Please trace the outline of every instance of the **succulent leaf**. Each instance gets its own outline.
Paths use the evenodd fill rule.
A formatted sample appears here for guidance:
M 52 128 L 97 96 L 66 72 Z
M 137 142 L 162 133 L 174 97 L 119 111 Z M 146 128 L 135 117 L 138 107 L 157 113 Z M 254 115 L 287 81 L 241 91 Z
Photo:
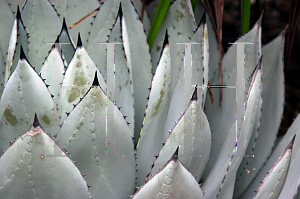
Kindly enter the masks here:
M 106 96 L 101 87 L 94 85 L 70 113 L 59 132 L 57 138 L 61 147 L 65 147 L 67 151 L 71 153 L 72 160 L 76 161 L 76 164 L 80 171 L 84 173 L 86 181 L 91 187 L 89 189 L 93 198 L 121 198 L 133 194 L 135 181 L 135 166 L 134 147 L 130 130 L 121 113 L 111 100 Z
M 109 40 L 110 44 L 115 42 L 114 47 L 115 56 L 114 54 L 115 68 L 115 85 L 114 100 L 117 106 L 122 108 L 120 110 L 123 115 L 126 116 L 126 120 L 129 124 L 129 127 L 133 137 L 134 133 L 134 115 L 133 94 L 133 90 L 132 86 L 131 73 L 128 65 L 127 64 L 127 59 L 125 55 L 124 48 L 122 44 L 121 24 L 120 13 L 118 17 L 110 35 Z
M 146 36 L 144 32 L 142 24 L 136 11 L 131 1 L 129 0 L 122 0 L 121 3 L 123 12 L 122 29 L 123 44 L 129 67 L 132 74 L 135 113 L 134 117 L 135 121 L 135 133 L 134 135 L 136 144 L 140 134 L 143 121 L 143 117 L 147 103 L 147 99 L 149 92 L 148 88 L 151 86 L 151 82 L 153 77 L 151 73 L 151 59 L 148 45 Z
M 162 55 L 154 76 L 151 88 L 152 88 L 149 95 L 149 99 L 143 125 L 141 132 L 140 139 L 137 146 L 137 186 L 142 185 L 147 174 L 149 173 L 151 164 L 153 164 L 155 158 L 154 156 L 158 154 L 161 148 L 161 143 L 165 141 L 163 131 L 169 106 L 170 100 L 170 92 L 171 76 L 170 49 L 169 44 L 166 44 L 163 50 Z M 174 152 L 172 150 L 172 155 Z M 169 156 L 167 160 L 170 158 Z
M 204 173 L 203 179 L 201 179 L 202 183 L 204 181 L 212 168 L 216 163 L 216 160 L 226 139 L 228 133 L 232 127 L 232 126 L 236 124 L 236 89 L 222 89 L 222 104 L 220 107 L 219 103 L 212 104 L 209 98 L 205 99 L 208 100 L 205 104 L 206 106 L 206 110 L 205 112 L 210 123 L 211 129 L 213 133 L 212 136 L 213 141 L 212 144 L 212 148 L 210 160 Z M 259 59 L 261 40 L 261 30 L 260 25 L 262 16 L 250 31 L 246 34 L 236 41 L 236 43 L 241 42 L 248 42 L 253 44 L 245 45 L 244 51 L 245 53 L 244 75 L 245 79 L 245 91 L 248 91 L 251 81 L 247 81 L 251 76 L 254 70 L 257 65 Z M 236 45 L 232 45 L 228 50 L 224 57 L 222 61 L 223 79 L 223 85 L 230 86 L 237 86 L 242 84 L 240 82 L 236 82 L 237 72 L 236 64 L 236 60 L 231 57 L 236 57 L 237 53 L 236 49 L 237 49 Z M 210 69 L 210 74 L 214 74 L 212 80 L 210 75 L 210 85 L 219 85 L 219 67 L 214 64 Z M 220 93 L 219 88 L 213 88 L 212 93 L 215 101 L 218 102 L 220 101 Z M 227 156 L 230 154 L 226 154 Z
M 46 58 L 51 47 L 60 31 L 61 23 L 59 19 L 58 15 L 48 0 L 41 0 L 37 1 L 33 0 L 26 0 L 21 14 L 26 30 L 29 35 L 28 54 L 28 58 L 33 67 L 35 67 L 37 72 L 40 72 L 42 65 Z
M 191 38 L 196 28 L 196 25 L 193 17 L 192 10 L 190 3 L 190 1 L 182 0 L 177 0 L 172 4 L 171 4 L 155 40 L 155 41 L 151 50 L 152 65 L 153 71 L 156 68 L 158 59 L 159 59 L 160 53 L 166 30 L 168 30 L 169 39 L 171 56 L 172 68 L 172 83 L 171 88 L 173 93 L 180 74 L 180 72 L 184 67 L 184 47 L 183 43 L 190 43 L 190 36 Z
M 213 168 L 204 182 L 202 188 L 207 198 L 225 198 L 224 195 L 228 196 L 228 191 L 230 194 L 229 198 L 232 198 L 233 192 L 233 183 L 234 183 L 237 170 L 245 154 L 245 151 L 247 147 L 253 131 L 258 128 L 259 128 L 261 115 L 262 97 L 262 83 L 261 79 L 262 75 L 261 66 L 261 59 L 254 73 L 253 77 L 248 93 L 248 97 L 246 103 L 245 118 L 242 123 L 242 127 L 237 132 L 235 131 L 236 127 L 235 124 L 233 124 L 228 134 L 216 161 Z M 236 142 L 238 145 L 238 151 L 236 151 Z M 242 131 L 245 136 L 240 136 Z M 230 177 L 233 175 L 235 177 Z
M 284 81 L 283 66 L 284 68 L 283 56 L 285 29 L 279 36 L 267 45 L 262 48 L 263 60 L 263 74 L 262 78 L 263 84 L 263 102 L 261 124 L 259 131 L 258 136 L 254 136 L 254 144 L 250 145 L 245 153 L 249 155 L 253 154 L 255 158 L 245 157 L 242 162 L 237 174 L 237 181 L 235 187 L 235 192 L 234 197 L 236 198 L 240 197 L 258 174 L 266 162 L 272 151 L 281 120 L 283 112 L 284 102 Z
M 119 4 L 120 6 L 120 0 L 105 0 L 101 5 L 100 9 L 97 14 L 93 22 L 93 26 L 91 28 L 90 33 L 90 37 L 88 38 L 88 42 L 87 47 L 86 49 L 89 55 L 96 65 L 100 71 L 103 76 L 103 77 L 106 81 L 107 72 L 106 59 L 106 45 L 104 44 L 98 44 L 101 43 L 107 43 L 111 30 L 116 19 L 118 14 Z
M 91 198 L 89 193 L 87 184 L 78 169 L 72 161 L 55 142 L 43 129 L 38 123 L 35 124 L 23 135 L 18 138 L 6 151 L 0 158 L 0 198 L 22 198 L 26 199 L 35 198 L 51 198 L 55 199 L 66 198 L 76 198 L 89 199 Z M 58 152 L 58 156 L 53 155 L 54 150 Z M 18 133 L 22 133 L 25 131 L 20 131 Z
M 106 85 L 101 74 L 89 56 L 84 48 L 81 44 L 80 40 L 78 38 L 78 46 L 75 53 L 73 58 L 70 63 L 66 71 L 63 81 L 61 91 L 61 95 L 59 99 L 61 102 L 62 112 L 61 116 L 63 122 L 67 116 L 64 112 L 70 112 L 73 108 L 73 104 L 77 104 L 79 101 L 85 94 L 89 88 L 93 81 L 93 77 L 96 71 L 99 78 L 99 82 L 102 87 Z
M 148 35 L 151 25 L 151 23 L 146 10 L 145 8 L 143 16 L 143 22 L 142 20 L 144 30 L 145 30 L 146 35 Z M 132 2 L 134 5 L 134 6 L 136 9 L 141 19 L 142 9 L 142 5 L 143 7 L 142 1 L 136 0 L 132 0 Z
M 286 178 L 286 177 L 288 173 L 291 160 L 293 144 L 295 139 L 295 135 L 292 140 L 286 148 L 283 153 L 276 162 L 268 173 L 264 180 L 262 181 L 260 186 L 257 191 L 255 197 L 254 195 L 254 199 L 261 199 L 278 198 L 284 185 Z
M 50 86 L 48 88 L 50 92 L 54 97 L 54 101 L 57 107 L 59 107 L 58 103 L 58 99 L 61 89 L 62 85 L 61 84 L 63 79 L 63 75 L 65 71 L 63 61 L 62 61 L 60 53 L 57 48 L 53 47 L 48 56 L 41 69 L 40 74 L 42 79 L 45 79 L 45 83 Z
M 25 54 L 21 52 L 21 58 L 14 73 L 12 75 L 8 81 L 0 102 L 0 112 L 1 116 L 0 127 L 0 143 L 1 155 L 3 150 L 6 150 L 9 146 L 9 142 L 13 142 L 15 138 L 19 136 L 20 132 L 24 132 L 24 129 L 28 129 L 31 125 L 33 121 L 32 115 L 36 112 L 39 118 L 42 118 L 40 122 L 48 133 L 54 134 L 58 132 L 58 124 L 60 123 L 56 109 L 50 93 L 42 79 L 40 77 L 29 64 L 26 59 L 22 57 Z
M 9 5 L 9 6 L 13 12 L 15 14 L 17 10 L 18 5 L 21 9 L 22 8 L 24 4 L 26 1 L 27 0 L 5 0 Z
M 153 169 L 151 171 L 152 174 L 157 172 L 159 168 L 163 166 L 172 155 L 179 145 L 179 154 L 178 158 L 184 166 L 184 167 L 189 169 L 193 174 L 198 182 L 202 175 L 208 161 L 211 145 L 211 133 L 208 121 L 201 107 L 200 100 L 192 99 L 187 109 L 172 130 L 170 136 L 166 141 L 163 147 L 159 153 L 158 158 L 155 160 Z M 193 94 L 196 95 L 197 91 Z
M 176 154 L 176 151 L 173 157 L 165 164 L 163 168 L 159 171 L 140 188 L 131 198 L 133 199 L 137 199 L 166 198 L 172 198 L 176 199 L 187 198 L 203 199 L 204 197 L 200 187 L 197 182 L 193 176 L 181 163 L 178 158 L 178 149 Z
M 4 72 L 4 86 L 5 86 L 8 80 L 11 75 L 15 70 L 19 60 L 20 54 L 20 46 L 22 46 L 24 52 L 27 56 L 28 48 L 28 38 L 22 21 L 20 11 L 18 6 L 16 16 L 13 27 L 12 32 L 10 39 L 7 55 L 5 71 Z
M 79 0 L 49 0 L 59 14 L 60 19 L 62 22 L 64 18 L 69 26 L 72 25 L 100 6 L 100 3 L 96 0 L 89 0 L 85 1 Z M 70 29 L 69 30 L 70 35 L 74 42 L 77 43 L 77 35 L 79 31 L 85 48 L 86 46 L 87 48 L 87 41 L 89 37 L 89 32 L 92 27 L 92 24 L 94 20 L 94 16 L 96 16 L 97 12 L 95 12 Z

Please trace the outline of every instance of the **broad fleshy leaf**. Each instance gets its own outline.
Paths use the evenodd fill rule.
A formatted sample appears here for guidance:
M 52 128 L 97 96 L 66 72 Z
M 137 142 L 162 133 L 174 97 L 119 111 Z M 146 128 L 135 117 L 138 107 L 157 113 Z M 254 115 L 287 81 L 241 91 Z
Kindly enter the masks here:
M 166 118 L 168 111 L 170 100 L 170 91 L 171 77 L 170 48 L 168 42 L 164 47 L 160 61 L 155 73 L 152 84 L 148 102 L 147 109 L 145 113 L 145 117 L 143 125 L 141 132 L 140 139 L 137 146 L 137 186 L 142 185 L 146 176 L 149 172 L 152 165 L 155 159 L 155 155 L 157 155 L 161 148 L 161 143 L 165 141 L 163 131 Z M 166 159 L 169 160 L 171 156 Z M 173 154 L 175 150 L 171 152 Z
M 106 85 L 101 74 L 94 63 L 89 56 L 84 48 L 81 44 L 80 39 L 78 39 L 78 43 L 76 51 L 73 58 L 70 63 L 66 71 L 63 81 L 61 91 L 61 96 L 60 96 L 62 112 L 60 116 L 62 117 L 62 121 L 64 121 L 67 115 L 65 113 L 70 112 L 73 108 L 73 104 L 77 104 L 81 98 L 85 95 L 93 81 L 93 77 L 96 71 L 99 78 L 100 86 L 105 86 Z
M 286 179 L 289 169 L 291 160 L 293 144 L 295 139 L 295 135 L 292 140 L 286 148 L 282 155 L 279 158 L 268 173 L 264 180 L 262 181 L 260 186 L 257 191 L 255 197 L 254 195 L 254 199 L 261 199 L 278 198 L 280 194 Z
M 138 190 L 131 198 L 134 199 L 144 199 L 161 198 L 165 198 L 180 199 L 184 198 L 203 199 L 204 197 L 201 189 L 198 183 L 193 176 L 181 163 L 178 158 L 178 149 L 171 159 L 165 164 L 163 168 L 159 171 L 141 187 Z
M 91 199 L 86 182 L 72 160 L 64 153 L 50 136 L 46 134 L 46 133 L 40 125 L 34 124 L 25 134 L 19 137 L 7 150 L 0 158 L 0 198 L 22 198 L 26 199 L 39 198 L 51 198 L 55 199 L 68 198 L 74 198 Z M 53 150 L 60 151 L 56 157 Z M 17 133 L 24 133 L 24 130 Z
M 136 11 L 131 1 L 129 0 L 122 0 L 121 3 L 123 12 L 122 29 L 123 44 L 128 63 L 132 76 L 134 98 L 135 116 L 134 114 L 135 124 L 135 131 L 134 135 L 135 139 L 135 144 L 137 143 L 139 135 L 140 134 L 143 121 L 143 115 L 144 115 L 147 103 L 147 99 L 149 92 L 148 88 L 151 86 L 152 77 L 151 70 L 151 59 L 148 45 L 147 40 L 142 24 Z
M 186 168 L 195 176 L 196 180 L 199 181 L 202 175 L 208 161 L 211 145 L 211 133 L 208 121 L 201 107 L 201 100 L 197 100 L 196 96 L 198 91 L 195 91 L 194 95 L 186 111 L 172 130 L 170 135 L 164 144 L 157 158 L 154 163 L 154 166 L 151 171 L 152 174 L 157 172 L 167 161 L 172 155 L 179 145 L 179 154 L 178 158 L 184 166 Z
M 5 86 L 9 78 L 16 68 L 17 65 L 19 60 L 20 54 L 20 47 L 21 45 L 23 49 L 25 54 L 27 55 L 28 49 L 28 38 L 22 21 L 20 11 L 18 6 L 17 12 L 12 31 L 8 48 L 7 56 L 6 61 L 6 65 L 4 73 L 4 86 Z
M 71 153 L 70 157 L 77 162 L 77 166 L 82 173 L 86 174 L 85 178 L 90 187 L 90 191 L 93 198 L 113 198 L 117 199 L 126 197 L 134 193 L 135 177 L 135 164 L 134 147 L 130 130 L 121 113 L 111 100 L 107 97 L 99 85 L 93 84 L 89 91 L 70 113 L 56 137 L 59 142 L 60 146 L 65 147 L 67 151 Z
M 151 25 L 151 24 L 150 20 L 146 11 L 146 9 L 144 10 L 143 19 L 143 27 L 145 31 L 146 35 L 148 35 Z M 134 6 L 140 17 L 141 19 L 142 9 L 142 5 L 143 5 L 142 1 L 137 0 L 133 0 L 132 2 L 134 5 Z
M 0 126 L 0 152 L 2 155 L 2 150 L 6 150 L 9 146 L 9 142 L 13 142 L 15 138 L 19 136 L 21 132 L 30 127 L 33 121 L 32 115 L 33 116 L 35 112 L 40 119 L 41 117 L 41 123 L 46 131 L 52 135 L 58 132 L 60 123 L 57 111 L 50 93 L 42 79 L 30 65 L 24 57 L 24 53 L 21 52 L 21 58 L 15 71 L 8 81 L 3 93 L 0 104 L 0 113 L 1 117 Z
M 48 0 L 38 0 L 40 1 L 32 0 L 26 0 L 23 8 L 21 13 L 22 17 L 26 30 L 29 35 L 28 54 L 28 59 L 33 67 L 35 67 L 36 71 L 39 72 L 46 58 L 51 47 L 55 41 L 58 34 L 59 34 L 61 25 L 58 15 Z
M 206 107 L 205 114 L 206 114 L 210 124 L 212 132 L 212 141 L 211 156 L 203 177 L 202 182 L 204 181 L 214 165 L 216 164 L 216 160 L 223 146 L 229 131 L 233 125 L 236 125 L 236 90 L 232 88 L 222 88 L 222 104 L 220 107 L 220 94 L 219 87 L 211 89 L 214 99 L 216 103 L 212 104 L 211 99 L 207 98 L 205 103 Z M 260 18 L 251 30 L 235 42 L 237 43 L 242 42 L 253 43 L 251 44 L 245 44 L 244 49 L 245 58 L 244 67 L 245 87 L 245 91 L 248 91 L 250 83 L 249 78 L 253 72 L 256 65 L 257 65 L 261 51 L 261 27 L 260 27 L 262 16 Z M 237 45 L 232 45 L 228 50 L 222 61 L 222 71 L 223 75 L 222 77 L 223 85 L 230 87 L 241 85 L 237 80 L 237 66 L 235 57 L 237 56 Z M 219 69 L 218 65 L 214 64 L 210 68 L 210 75 L 209 77 L 210 85 L 219 85 Z M 244 74 L 238 74 L 241 76 Z M 214 53 L 213 49 L 212 53 Z
M 21 9 L 22 8 L 24 4 L 26 1 L 27 0 L 5 0 L 9 5 L 9 6 L 13 12 L 14 14 L 18 11 L 17 10 L 18 5 Z
M 170 47 L 172 67 L 172 83 L 171 88 L 173 93 L 180 74 L 180 71 L 184 69 L 184 43 L 190 43 L 190 37 L 192 37 L 194 30 L 195 32 L 196 27 L 191 6 L 190 1 L 182 0 L 177 0 L 172 4 L 171 4 L 155 40 L 155 41 L 151 50 L 152 66 L 153 70 L 155 70 L 157 61 L 158 61 L 162 47 L 164 37 L 166 30 L 168 30 Z
M 69 26 L 74 24 L 94 10 L 98 8 L 100 4 L 98 0 L 84 0 L 86 1 L 78 0 L 49 0 L 59 14 L 61 21 L 65 18 L 66 21 Z M 94 19 L 95 15 L 96 17 L 97 12 L 95 12 L 70 29 L 69 30 L 70 35 L 76 44 L 77 42 L 77 36 L 78 32 L 80 32 L 83 43 L 84 46 L 87 47 L 87 40 L 89 37 L 89 31 L 91 30 Z
M 245 151 L 247 147 L 253 131 L 259 128 L 260 124 L 261 113 L 262 99 L 262 80 L 261 61 L 257 66 L 253 76 L 248 93 L 248 97 L 246 103 L 245 118 L 240 129 L 236 132 L 236 128 L 235 124 L 233 124 L 227 136 L 215 163 L 212 169 L 208 175 L 202 186 L 202 188 L 205 193 L 205 197 L 210 198 L 227 198 L 225 197 L 232 198 L 233 192 L 233 184 L 235 180 L 236 173 L 241 162 L 245 154 Z M 236 148 L 236 143 L 238 143 L 238 148 Z M 243 134 L 242 131 L 244 136 L 239 136 Z
M 120 0 L 105 0 L 101 5 L 100 9 L 97 14 L 93 22 L 93 26 L 91 28 L 90 33 L 90 37 L 88 38 L 88 42 L 87 47 L 86 49 L 89 55 L 96 65 L 100 71 L 103 76 L 103 77 L 106 81 L 107 72 L 106 59 L 106 50 L 107 48 L 105 43 L 107 43 L 114 23 L 117 18 L 119 6 L 120 4 Z M 101 43 L 103 44 L 98 44 Z
M 258 135 L 253 137 L 253 142 L 248 148 L 246 152 L 247 155 L 254 155 L 254 158 L 245 157 L 242 162 L 237 174 L 237 181 L 235 187 L 235 192 L 234 197 L 239 198 L 259 173 L 263 166 L 266 162 L 272 151 L 281 120 L 283 112 L 284 102 L 284 79 L 283 66 L 284 68 L 283 56 L 285 29 L 277 38 L 267 45 L 262 48 L 263 60 L 263 77 L 262 75 L 263 83 L 263 102 L 261 124 Z
M 114 97 L 113 101 L 115 101 L 117 106 L 122 108 L 119 109 L 125 118 L 126 116 L 125 120 L 129 123 L 129 127 L 133 137 L 134 133 L 134 115 L 133 96 L 132 83 L 130 70 L 127 64 L 127 61 L 122 43 L 121 25 L 121 21 L 122 15 L 120 9 L 119 16 L 116 21 L 109 37 L 109 42 L 111 43 L 115 42 L 114 46 L 114 50 L 115 54 L 114 57 L 115 69 L 114 78 L 115 88 Z
M 41 69 L 40 74 L 46 84 L 49 85 L 48 88 L 50 92 L 54 97 L 53 98 L 57 108 L 58 107 L 59 107 L 58 101 L 58 97 L 59 97 L 62 85 L 61 84 L 63 79 L 63 75 L 65 71 L 63 61 L 61 58 L 60 52 L 58 50 L 54 45 L 48 56 Z

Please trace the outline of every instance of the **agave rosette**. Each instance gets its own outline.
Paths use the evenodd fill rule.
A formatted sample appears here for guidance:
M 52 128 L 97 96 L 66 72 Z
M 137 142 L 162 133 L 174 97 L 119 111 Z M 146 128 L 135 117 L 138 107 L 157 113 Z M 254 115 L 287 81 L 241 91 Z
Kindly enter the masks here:
M 251 30 L 236 41 L 253 43 L 244 47 L 245 58 L 243 71 L 236 67 L 236 45 L 231 46 L 222 60 L 224 89 L 222 106 L 212 103 L 208 93 L 208 84 L 217 85 L 219 80 L 218 55 L 217 43 L 213 27 L 201 1 L 197 4 L 195 16 L 189 0 L 177 0 L 171 3 L 151 51 L 146 39 L 158 0 L 146 6 L 142 23 L 140 19 L 142 5 L 140 1 L 123 0 L 87 1 L 32 0 L 18 1 L 1 1 L 0 14 L 5 20 L 0 20 L 0 69 L 4 71 L 2 79 L 0 110 L 0 146 L 1 152 L 0 169 L 0 196 L 6 197 L 39 198 L 101 198 L 204 198 L 291 198 L 297 195 L 300 178 L 297 173 L 299 142 L 297 118 L 276 149 L 272 151 L 282 116 L 284 100 L 283 51 L 285 30 L 268 45 L 261 47 L 261 17 Z M 245 102 L 243 119 L 236 117 L 236 92 L 242 93 L 241 97 Z M 71 24 L 100 6 L 91 16 L 70 30 L 66 27 Z M 212 94 L 216 102 L 221 98 L 218 88 L 212 88 Z M 237 152 L 237 146 L 242 146 L 241 151 Z M 269 171 L 267 177 L 263 171 Z

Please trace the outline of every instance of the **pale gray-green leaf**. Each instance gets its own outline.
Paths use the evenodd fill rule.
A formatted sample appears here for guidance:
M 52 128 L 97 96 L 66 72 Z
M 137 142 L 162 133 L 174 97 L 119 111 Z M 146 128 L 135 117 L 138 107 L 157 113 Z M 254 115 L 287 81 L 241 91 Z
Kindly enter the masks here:
M 21 9 L 22 8 L 26 0 L 5 0 L 9 5 L 14 14 L 16 13 L 18 5 L 20 8 Z
M 89 55 L 96 65 L 100 71 L 103 76 L 103 77 L 106 81 L 107 72 L 106 59 L 106 45 L 104 44 L 99 44 L 99 42 L 102 43 L 107 43 L 109 38 L 110 33 L 114 23 L 117 18 L 119 6 L 120 4 L 120 0 L 105 0 L 97 14 L 90 31 L 90 37 L 88 38 L 87 51 Z
M 206 108 L 205 112 L 210 123 L 211 129 L 213 133 L 212 138 L 213 142 L 210 160 L 201 180 L 203 182 L 214 165 L 229 131 L 233 124 L 235 125 L 236 121 L 236 90 L 232 88 L 222 88 L 222 104 L 220 107 L 220 92 L 219 88 L 211 88 L 215 103 L 213 105 L 210 98 L 206 98 Z M 241 42 L 250 42 L 254 44 L 247 44 L 244 49 L 245 54 L 244 75 L 246 82 L 245 91 L 248 91 L 249 85 L 250 84 L 247 80 L 253 71 L 259 60 L 261 40 L 261 26 L 260 28 L 261 18 L 260 19 L 249 32 L 236 41 L 236 43 Z M 223 85 L 234 86 L 239 85 L 236 82 L 236 65 L 237 45 L 232 45 L 228 50 L 222 61 L 222 74 L 223 72 L 222 81 Z M 211 85 L 219 85 L 219 68 L 217 64 L 216 57 L 218 57 L 218 52 L 215 51 L 214 44 L 210 51 L 214 57 L 214 60 L 210 68 L 209 80 Z M 214 36 L 212 40 L 212 45 L 214 42 Z
M 240 129 L 237 133 L 235 123 L 233 123 L 223 145 L 215 163 L 212 169 L 208 175 L 202 186 L 203 192 L 204 190 L 206 198 L 217 198 L 219 195 L 227 195 L 229 192 L 231 196 L 228 198 L 232 198 L 233 193 L 233 186 L 227 186 L 227 188 L 231 188 L 232 190 L 223 189 L 226 183 L 231 183 L 235 180 L 236 173 L 245 153 L 245 152 L 253 131 L 259 127 L 260 123 L 262 100 L 262 84 L 261 79 L 262 73 L 259 64 L 254 74 L 250 88 L 248 92 L 248 98 L 246 102 L 245 118 L 242 124 L 241 131 Z M 237 137 L 237 143 L 240 144 L 241 148 L 238 145 L 238 150 L 236 153 L 236 135 Z M 244 136 L 240 136 L 241 132 L 244 132 Z M 225 194 L 221 191 L 226 192 Z
M 291 160 L 293 144 L 294 142 L 294 137 L 277 161 L 273 166 L 264 179 L 261 183 L 260 187 L 258 189 L 256 194 L 253 199 L 263 199 L 278 198 L 284 185 L 289 169 Z
M 109 42 L 117 42 L 114 46 L 114 50 L 115 54 L 114 58 L 115 60 L 115 86 L 114 101 L 116 101 L 116 105 L 121 108 L 120 110 L 123 115 L 126 116 L 126 120 L 129 124 L 130 130 L 133 137 L 134 129 L 134 113 L 133 98 L 133 94 L 131 76 L 124 50 L 122 43 L 120 18 L 119 17 L 115 24 L 113 28 L 109 38 Z
M 158 33 L 152 48 L 151 50 L 152 66 L 153 70 L 155 70 L 160 54 L 166 30 L 168 30 L 169 40 L 171 52 L 172 72 L 172 92 L 174 91 L 177 81 L 180 75 L 180 71 L 184 68 L 184 43 L 190 43 L 189 37 L 192 37 L 193 33 L 196 29 L 196 25 L 193 16 L 190 1 L 182 0 L 177 0 L 170 6 L 164 20 Z
M 179 145 L 179 159 L 184 166 L 189 169 L 190 173 L 191 171 L 198 182 L 202 175 L 206 165 L 208 161 L 211 145 L 211 133 L 208 121 L 201 107 L 200 99 L 196 101 L 192 100 L 191 103 L 172 131 L 169 137 L 161 150 L 157 159 L 155 160 L 153 169 L 151 171 L 152 174 L 155 173 L 163 166 L 176 150 Z
M 50 86 L 48 88 L 51 94 L 54 95 L 54 101 L 57 107 L 60 107 L 60 103 L 58 103 L 58 98 L 60 94 L 61 89 L 61 85 L 63 78 L 63 74 L 65 71 L 63 61 L 62 61 L 60 53 L 57 48 L 53 47 L 48 56 L 41 69 L 40 73 L 42 78 L 45 79 L 45 83 Z
M 59 16 L 62 22 L 64 17 L 65 18 L 67 25 L 70 26 L 72 25 L 81 19 L 100 6 L 99 2 L 96 0 L 84 0 L 86 1 L 78 0 L 49 0 L 55 8 L 60 15 L 61 16 Z M 97 12 L 96 12 L 86 18 L 75 26 L 69 30 L 70 35 L 74 42 L 77 43 L 77 38 L 78 32 L 80 32 L 81 38 L 84 46 L 87 47 L 87 41 L 89 37 L 89 31 L 91 30 L 93 21 L 94 21 L 94 16 L 96 16 Z
M 70 112 L 73 108 L 73 104 L 77 104 L 81 98 L 85 95 L 92 83 L 94 79 L 95 70 L 97 74 L 101 87 L 106 85 L 101 74 L 87 53 L 84 47 L 78 47 L 66 71 L 63 81 L 61 91 L 61 96 L 60 96 L 62 112 L 61 113 L 62 121 L 64 121 L 67 115 L 66 116 L 65 112 Z
M 93 198 L 116 198 L 114 199 L 126 198 L 134 192 L 135 178 L 135 164 L 134 147 L 130 130 L 120 111 L 105 94 L 100 87 L 93 86 L 84 97 L 76 106 L 65 121 L 60 131 L 57 136 L 60 146 L 65 147 L 67 151 L 71 153 L 71 159 L 77 162 L 77 166 L 81 172 L 85 174 L 86 182 L 91 186 L 90 191 Z
M 14 142 L 0 158 L 0 198 L 15 198 L 30 199 L 35 198 L 46 199 L 50 198 L 53 199 L 72 198 L 91 199 L 87 185 L 87 184 L 79 171 L 75 165 L 57 145 L 43 130 L 40 126 L 34 127 L 32 126 L 27 132 Z M 55 150 L 60 152 L 60 156 L 53 156 Z M 17 132 L 23 134 L 25 130 Z
M 148 89 L 151 85 L 152 78 L 151 69 L 151 60 L 147 38 L 144 32 L 142 24 L 136 11 L 130 0 L 122 0 L 121 3 L 123 12 L 122 29 L 123 44 L 128 63 L 132 76 L 134 98 L 135 116 L 134 114 L 135 124 L 135 131 L 134 135 L 135 139 L 135 144 L 137 143 L 141 129 L 143 121 L 143 115 L 144 115 L 147 103 L 147 98 L 149 94 L 149 90 Z
M 136 192 L 132 199 L 144 199 L 161 198 L 165 198 L 180 199 L 184 198 L 203 199 L 204 197 L 201 189 L 198 183 L 193 176 L 180 162 L 177 158 L 176 159 L 172 159 L 157 173 L 145 184 Z
M 170 97 L 171 69 L 170 48 L 168 44 L 167 44 L 163 51 L 163 53 L 156 71 L 152 84 L 152 88 L 149 95 L 149 99 L 146 112 L 140 139 L 137 146 L 137 186 L 142 185 L 146 176 L 150 172 L 150 167 L 153 163 L 155 159 L 154 156 L 158 154 L 161 148 L 161 143 L 165 141 L 163 131 L 170 103 Z M 171 156 L 166 160 L 169 160 L 175 150 L 173 150 Z
M 147 13 L 146 9 L 144 10 L 143 19 L 143 27 L 146 33 L 146 35 L 148 35 L 151 25 L 151 23 Z M 132 0 L 132 4 L 133 3 L 135 8 L 141 18 L 142 11 L 142 7 L 143 3 L 141 0 Z
M 234 197 L 239 198 L 259 173 L 267 159 L 270 155 L 272 151 L 282 116 L 284 104 L 284 78 L 283 69 L 284 65 L 283 58 L 283 51 L 285 31 L 283 31 L 277 38 L 267 45 L 262 48 L 263 60 L 263 74 L 262 78 L 263 84 L 263 102 L 261 124 L 259 131 L 258 136 L 254 138 L 256 142 L 249 146 L 246 152 L 247 155 L 254 155 L 254 158 L 245 157 L 242 162 L 237 174 L 237 181 L 235 187 L 235 192 Z M 254 151 L 251 149 L 254 148 Z
M 61 23 L 59 19 L 58 15 L 48 0 L 38 0 L 40 1 L 32 0 L 26 0 L 26 1 L 21 14 L 26 30 L 29 35 L 28 53 L 28 57 L 29 61 L 33 67 L 35 67 L 36 71 L 39 72 L 48 54 L 60 31 Z
M 60 123 L 54 102 L 49 91 L 43 81 L 25 59 L 20 60 L 16 69 L 8 81 L 3 93 L 0 104 L 0 113 L 1 117 L 0 126 L 0 153 L 9 147 L 9 142 L 11 142 L 23 132 L 31 127 L 33 120 L 35 112 L 40 119 L 40 122 L 48 133 L 55 134 L 58 132 Z

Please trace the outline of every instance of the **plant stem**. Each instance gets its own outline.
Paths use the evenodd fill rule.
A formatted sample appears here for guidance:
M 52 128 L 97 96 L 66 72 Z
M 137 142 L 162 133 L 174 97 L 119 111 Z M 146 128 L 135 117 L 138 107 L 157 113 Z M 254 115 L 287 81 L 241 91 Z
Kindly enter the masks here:
M 251 4 L 250 0 L 241 0 L 241 34 L 244 34 L 249 31 L 250 21 L 250 12 Z

